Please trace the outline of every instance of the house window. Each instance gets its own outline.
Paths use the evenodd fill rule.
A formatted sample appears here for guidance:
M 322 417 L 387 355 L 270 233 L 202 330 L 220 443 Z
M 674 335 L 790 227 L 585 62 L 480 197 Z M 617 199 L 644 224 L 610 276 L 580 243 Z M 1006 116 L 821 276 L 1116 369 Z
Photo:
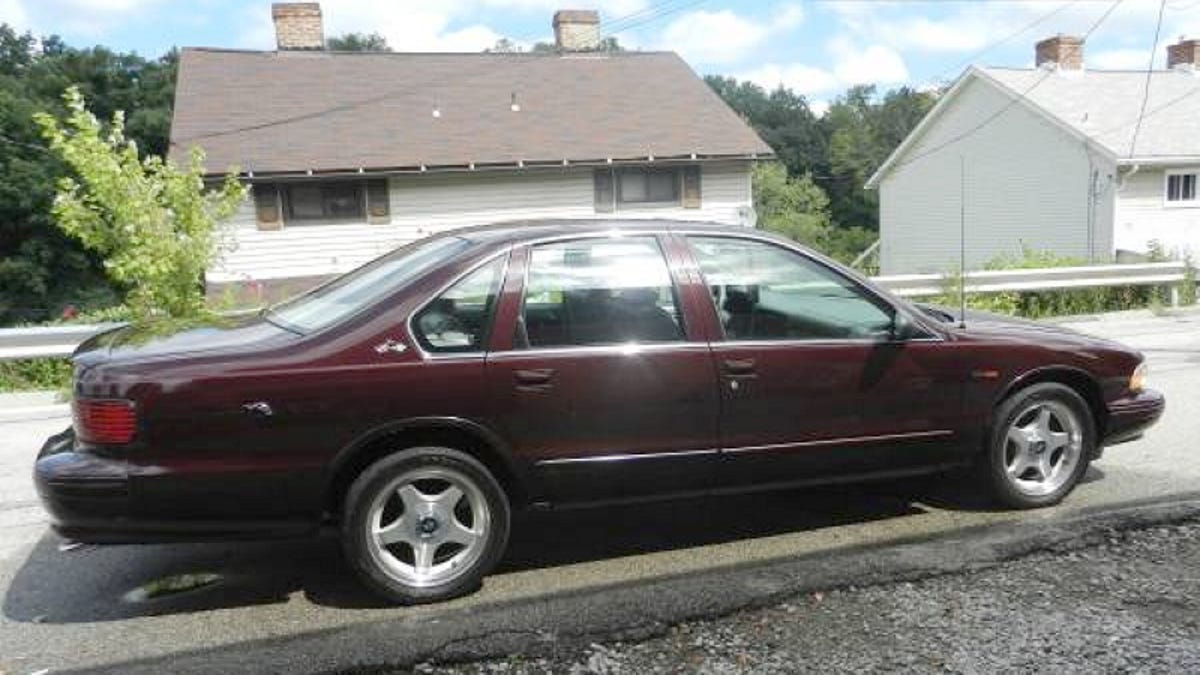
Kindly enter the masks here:
M 342 182 L 286 184 L 282 186 L 284 217 L 286 223 L 298 225 L 320 222 L 358 220 L 365 220 L 365 185 L 361 182 Z
M 635 208 L 649 206 L 681 206 L 685 208 L 701 208 L 701 184 L 700 167 L 695 165 L 667 167 L 630 166 L 613 169 L 605 168 L 596 170 L 594 178 L 595 192 L 595 207 L 597 212 L 610 212 L 622 208 Z
M 619 204 L 674 203 L 679 202 L 680 176 L 678 169 L 623 168 L 618 171 L 617 192 Z
M 1179 205 L 1187 204 L 1191 205 L 1200 204 L 1197 194 L 1198 173 L 1168 173 L 1166 179 L 1166 200 L 1168 204 Z

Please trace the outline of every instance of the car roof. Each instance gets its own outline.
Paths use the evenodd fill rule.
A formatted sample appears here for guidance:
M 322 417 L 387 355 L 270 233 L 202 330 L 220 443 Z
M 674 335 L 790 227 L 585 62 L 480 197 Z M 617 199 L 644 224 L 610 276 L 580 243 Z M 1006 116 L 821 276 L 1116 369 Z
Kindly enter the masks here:
M 669 219 L 640 219 L 591 218 L 587 219 L 533 219 L 508 221 L 450 231 L 445 234 L 464 238 L 478 243 L 499 244 L 517 244 L 554 237 L 609 233 L 615 231 L 630 233 L 650 233 L 684 229 L 691 231 L 738 234 L 762 234 L 761 231 L 742 226 L 721 224 L 712 222 Z

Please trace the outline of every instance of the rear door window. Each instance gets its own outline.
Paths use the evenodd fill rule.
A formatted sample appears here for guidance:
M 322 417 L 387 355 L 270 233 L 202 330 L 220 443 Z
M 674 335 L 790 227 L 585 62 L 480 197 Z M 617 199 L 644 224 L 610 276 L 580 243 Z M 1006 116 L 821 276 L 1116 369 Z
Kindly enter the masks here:
M 538 348 L 683 341 L 684 333 L 677 297 L 666 261 L 656 237 L 646 236 L 575 240 L 534 246 L 531 251 L 516 342 L 516 346 Z

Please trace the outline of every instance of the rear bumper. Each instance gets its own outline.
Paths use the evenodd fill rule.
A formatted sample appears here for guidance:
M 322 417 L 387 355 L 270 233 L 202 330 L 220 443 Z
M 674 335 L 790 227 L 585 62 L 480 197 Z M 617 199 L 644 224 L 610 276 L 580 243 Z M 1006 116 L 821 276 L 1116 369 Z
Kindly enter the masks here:
M 1161 393 L 1148 389 L 1130 396 L 1108 403 L 1108 415 L 1103 445 L 1109 446 L 1137 439 L 1151 426 L 1159 420 L 1165 410 L 1165 399 Z
M 42 504 L 51 516 L 51 526 L 62 537 L 76 541 L 101 544 L 281 538 L 312 535 L 317 531 L 317 523 L 306 520 L 212 520 L 182 519 L 164 520 L 144 517 L 137 513 L 128 462 L 76 450 L 73 432 L 69 429 L 48 439 L 39 453 L 34 472 L 34 482 Z

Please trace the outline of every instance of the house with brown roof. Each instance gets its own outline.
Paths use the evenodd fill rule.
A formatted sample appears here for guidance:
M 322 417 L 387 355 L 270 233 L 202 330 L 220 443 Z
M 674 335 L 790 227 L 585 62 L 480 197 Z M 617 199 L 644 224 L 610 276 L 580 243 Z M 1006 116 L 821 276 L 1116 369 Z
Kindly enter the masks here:
M 171 155 L 180 156 L 194 146 L 202 147 L 214 177 L 235 166 L 252 188 L 252 196 L 233 219 L 230 247 L 207 277 L 211 287 L 248 281 L 293 287 L 348 270 L 398 246 L 446 229 L 499 221 L 546 217 L 593 218 L 677 218 L 749 224 L 753 221 L 750 176 L 751 162 L 770 155 L 771 150 L 674 52 L 596 52 L 600 37 L 596 12 L 559 11 L 553 19 L 558 49 L 555 53 L 336 53 L 325 50 L 320 9 L 316 3 L 275 3 L 277 51 L 186 48 L 181 53 L 171 139 Z

